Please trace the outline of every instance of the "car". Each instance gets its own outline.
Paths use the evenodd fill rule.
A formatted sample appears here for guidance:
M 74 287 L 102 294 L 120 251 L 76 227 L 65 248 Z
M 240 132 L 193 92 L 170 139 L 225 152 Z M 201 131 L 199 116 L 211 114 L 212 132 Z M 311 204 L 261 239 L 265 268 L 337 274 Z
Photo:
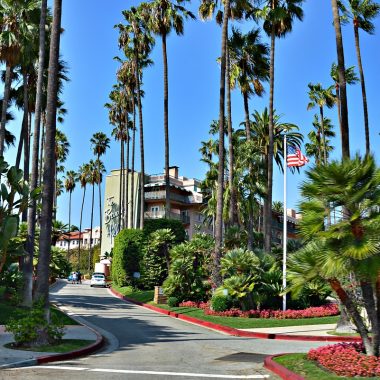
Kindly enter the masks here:
M 97 286 L 105 287 L 107 286 L 106 279 L 105 275 L 102 273 L 94 273 L 91 278 L 90 283 L 90 287 Z

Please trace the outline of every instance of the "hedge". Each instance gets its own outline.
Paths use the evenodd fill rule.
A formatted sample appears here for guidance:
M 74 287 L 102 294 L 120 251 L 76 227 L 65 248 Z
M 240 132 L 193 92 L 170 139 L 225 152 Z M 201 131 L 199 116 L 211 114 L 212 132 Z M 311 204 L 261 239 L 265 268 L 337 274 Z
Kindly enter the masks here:
M 184 242 L 186 239 L 186 235 L 185 230 L 181 221 L 173 219 L 150 219 L 144 221 L 144 237 L 147 239 L 151 233 L 161 229 L 171 229 L 171 230 L 175 237 L 174 245 Z

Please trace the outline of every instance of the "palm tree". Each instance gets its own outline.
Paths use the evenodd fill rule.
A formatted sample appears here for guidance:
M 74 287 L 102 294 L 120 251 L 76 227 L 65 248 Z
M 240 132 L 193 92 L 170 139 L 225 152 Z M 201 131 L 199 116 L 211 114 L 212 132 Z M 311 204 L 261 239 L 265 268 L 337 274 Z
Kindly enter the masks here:
M 89 273 L 91 269 L 92 256 L 93 240 L 93 220 L 94 202 L 95 188 L 95 184 L 97 183 L 99 175 L 98 170 L 99 165 L 95 162 L 92 160 L 90 160 L 89 165 L 89 181 L 88 181 L 92 186 L 92 196 L 91 207 L 90 238 L 89 245 L 90 247 L 89 249 L 88 268 Z
M 335 33 L 336 39 L 337 58 L 338 62 L 337 67 L 338 71 L 339 95 L 340 99 L 341 115 L 341 133 L 342 155 L 343 158 L 350 158 L 349 130 L 348 113 L 347 94 L 346 87 L 344 50 L 343 43 L 339 10 L 338 5 L 338 0 L 331 0 Z
M 33 38 L 35 34 L 34 24 L 30 22 L 31 14 L 35 11 L 39 9 L 41 3 L 37 0 L 3 0 L 0 4 L 0 60 L 5 63 L 6 67 L 5 74 L 5 82 L 1 116 L 0 133 L 0 156 L 3 156 L 4 149 L 6 117 L 10 94 L 12 79 L 12 71 L 14 67 L 19 61 L 22 48 L 28 45 L 29 39 Z
M 136 83 L 137 102 L 139 117 L 140 139 L 141 181 L 140 182 L 140 196 L 141 200 L 140 205 L 140 228 L 142 229 L 144 225 L 144 201 L 145 197 L 144 193 L 145 177 L 145 166 L 144 143 L 142 106 L 141 97 L 142 97 L 141 86 L 142 69 L 147 61 L 154 44 L 154 42 L 141 15 L 141 8 L 130 7 L 132 8 L 128 11 L 123 11 L 123 15 L 127 24 L 123 25 L 121 24 L 117 25 L 120 34 L 119 39 L 119 44 L 123 49 L 126 56 L 130 61 L 132 66 L 132 73 L 134 74 Z
M 35 296 L 36 300 L 42 300 L 45 305 L 45 319 L 50 322 L 49 296 L 49 268 L 51 245 L 52 217 L 54 192 L 55 168 L 55 159 L 45 160 L 44 166 L 41 219 L 40 228 L 39 259 L 37 269 L 37 286 Z M 46 157 L 54 158 L 55 152 L 56 118 L 58 90 L 58 69 L 61 27 L 62 4 L 62 0 L 54 0 L 54 7 L 50 46 L 49 73 L 48 88 L 47 92 L 46 139 L 45 145 L 46 149 Z M 49 335 L 45 334 L 44 341 Z M 45 333 L 41 332 L 42 336 Z
M 43 85 L 45 62 L 46 27 L 47 11 L 47 0 L 41 0 L 41 10 L 39 30 L 39 43 L 38 66 L 38 72 L 36 88 L 35 119 L 34 120 L 33 144 L 32 155 L 32 165 L 30 186 L 30 190 L 34 192 L 37 187 L 39 174 L 38 169 L 39 145 L 40 139 L 40 129 L 42 105 Z M 29 259 L 24 259 L 23 270 L 24 280 L 24 296 L 23 305 L 30 307 L 32 304 L 32 287 L 33 283 L 32 278 L 32 273 L 33 269 L 32 265 L 26 264 L 27 260 L 32 264 L 35 251 L 35 239 L 37 206 L 36 199 L 32 197 L 30 206 L 28 210 L 28 236 L 26 245 L 26 249 L 28 253 L 28 258 Z
M 366 89 L 365 83 L 364 72 L 362 63 L 359 33 L 359 29 L 360 29 L 369 34 L 374 34 L 375 28 L 373 21 L 379 14 L 380 10 L 380 4 L 377 3 L 371 0 L 348 0 L 348 5 L 346 8 L 341 1 L 340 5 L 344 16 L 352 20 L 354 31 L 355 41 L 355 45 L 358 63 L 362 94 L 365 132 L 366 150 L 367 156 L 370 152 L 370 141 L 369 130 L 368 113 Z
M 310 83 L 308 85 L 309 89 L 308 96 L 309 94 L 310 101 L 306 109 L 311 109 L 315 107 L 319 107 L 320 113 L 320 119 L 322 136 L 323 146 L 323 150 L 324 164 L 327 165 L 327 157 L 326 144 L 324 124 L 324 114 L 323 109 L 326 105 L 326 107 L 331 108 L 335 105 L 336 99 L 333 93 L 334 85 L 327 87 L 329 88 L 324 89 L 320 83 L 314 85 Z
M 380 335 L 379 303 L 374 300 L 380 296 L 379 287 L 379 266 L 380 258 L 378 248 L 380 241 L 378 230 L 380 215 L 378 205 L 380 201 L 379 189 L 380 181 L 380 172 L 376 165 L 373 157 L 369 155 L 364 158 L 357 156 L 353 160 L 334 161 L 326 166 L 317 166 L 306 173 L 308 180 L 302 184 L 301 190 L 304 200 L 301 204 L 302 219 L 300 225 L 300 233 L 308 244 L 303 248 L 294 254 L 289 263 L 289 276 L 294 290 L 299 291 L 302 284 L 317 279 L 322 279 L 329 284 L 345 307 L 359 332 L 363 342 L 367 355 L 379 355 Z M 327 215 L 325 208 L 326 201 L 343 210 L 344 217 L 331 226 L 327 226 L 325 219 Z M 368 332 L 363 316 L 358 311 L 358 302 L 355 295 L 361 291 L 362 298 L 372 329 L 372 340 L 369 339 Z M 349 273 L 353 273 L 356 280 L 349 293 L 341 281 L 347 277 Z
M 339 86 L 339 82 L 338 69 L 336 63 L 333 63 L 331 67 L 330 74 L 331 77 L 334 83 L 336 91 L 336 99 L 338 115 L 339 125 L 341 133 L 342 135 L 342 129 L 341 110 L 340 99 Z M 355 72 L 355 66 L 350 66 L 352 67 L 348 67 L 345 71 L 345 75 L 346 83 L 350 85 L 356 84 L 359 80 Z
M 87 185 L 90 181 L 91 169 L 90 164 L 87 163 L 80 166 L 78 174 L 78 179 L 83 190 L 82 202 L 80 216 L 80 223 L 79 230 L 80 234 L 79 237 L 78 258 L 78 267 L 80 264 L 81 247 L 82 237 L 82 221 L 84 204 L 86 192 L 86 187 Z
M 69 193 L 69 221 L 68 225 L 69 233 L 71 232 L 71 204 L 72 192 L 74 191 L 76 184 L 77 179 L 78 181 L 78 175 L 75 171 L 71 170 L 66 172 L 66 177 L 64 183 L 65 190 Z M 69 235 L 68 248 L 68 257 L 70 254 L 70 237 Z
M 106 150 L 110 147 L 110 139 L 102 132 L 96 132 L 90 140 L 94 155 L 96 155 L 97 159 L 96 161 L 99 165 L 101 164 L 100 157 L 105 154 Z M 100 219 L 99 217 L 100 227 L 100 238 L 99 240 L 101 245 L 102 237 L 102 213 L 101 190 L 101 182 L 100 180 L 98 184 L 99 196 L 99 213 Z M 99 166 L 98 170 L 99 174 L 101 172 L 100 168 Z
M 58 172 L 64 172 L 64 168 L 58 164 L 60 164 L 66 161 L 69 151 L 70 144 L 68 140 L 66 135 L 60 130 L 56 129 L 54 158 L 55 156 L 55 182 L 56 180 L 55 186 L 58 187 Z M 57 203 L 57 196 L 54 199 L 54 205 L 53 218 L 56 219 Z M 55 192 L 57 193 L 57 189 Z
M 322 124 L 319 120 L 318 115 L 314 115 L 314 120 L 312 124 L 315 130 L 313 130 L 308 133 L 308 137 L 310 142 L 305 144 L 305 150 L 308 157 L 314 157 L 316 165 L 320 165 L 323 160 L 324 155 L 324 150 L 326 150 L 326 154 L 327 160 L 330 152 L 335 148 L 331 145 L 329 145 L 330 140 L 326 139 L 324 144 L 321 143 Z M 333 130 L 333 126 L 330 119 L 324 117 L 323 125 L 325 137 L 330 138 L 335 137 L 335 133 Z
M 232 28 L 232 34 L 228 42 L 229 51 L 232 71 L 235 75 L 231 78 L 234 86 L 238 84 L 244 100 L 245 122 L 246 134 L 248 141 L 250 138 L 250 132 L 249 109 L 248 101 L 251 95 L 263 96 L 264 91 L 263 83 L 269 80 L 269 58 L 268 56 L 269 50 L 267 45 L 260 42 L 260 29 L 254 29 L 246 34 L 242 34 L 238 29 Z
M 170 190 L 169 167 L 169 124 L 168 119 L 169 115 L 168 106 L 169 101 L 168 90 L 168 73 L 167 50 L 167 37 L 173 30 L 178 35 L 184 35 L 184 19 L 195 19 L 195 16 L 181 5 L 189 0 L 177 0 L 174 2 L 170 0 L 155 0 L 149 3 L 146 9 L 148 15 L 148 28 L 155 34 L 161 36 L 162 46 L 163 65 L 164 75 L 164 125 L 165 147 L 165 200 L 165 213 L 166 219 L 170 214 Z
M 111 124 L 115 126 L 111 133 L 111 134 L 115 139 L 116 141 L 120 141 L 120 165 L 119 188 L 119 204 L 118 227 L 119 232 L 122 226 L 122 210 L 124 210 L 124 193 L 123 189 L 124 169 L 124 148 L 125 142 L 127 138 L 126 123 L 126 119 L 125 104 L 126 99 L 120 85 L 115 85 L 109 96 L 111 103 L 105 104 L 105 107 L 109 109 L 109 119 Z
M 259 14 L 264 20 L 263 26 L 264 30 L 270 38 L 271 43 L 270 48 L 270 87 L 269 110 L 269 132 L 268 163 L 267 167 L 268 173 L 267 193 L 264 206 L 264 224 L 265 248 L 266 252 L 270 252 L 271 248 L 271 233 L 272 215 L 271 211 L 272 201 L 273 171 L 273 146 L 274 124 L 274 84 L 275 44 L 276 38 L 284 37 L 293 30 L 292 29 L 294 19 L 303 20 L 303 11 L 301 7 L 303 0 L 264 0 L 265 6 Z

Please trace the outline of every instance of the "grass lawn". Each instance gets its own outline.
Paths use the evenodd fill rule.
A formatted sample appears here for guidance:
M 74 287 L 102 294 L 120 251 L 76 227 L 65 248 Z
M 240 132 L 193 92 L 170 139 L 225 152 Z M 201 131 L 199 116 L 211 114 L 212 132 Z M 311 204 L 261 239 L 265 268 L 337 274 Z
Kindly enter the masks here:
M 225 326 L 241 329 L 257 328 L 276 327 L 297 326 L 304 325 L 327 324 L 337 323 L 338 319 L 338 316 L 316 318 L 294 319 L 286 319 L 282 320 L 278 319 L 242 318 L 236 317 L 226 317 L 210 316 L 204 315 L 203 310 L 195 308 L 179 307 L 170 308 L 169 306 L 161 304 L 159 305 L 155 305 L 153 302 L 154 291 L 150 290 L 144 291 L 136 290 L 131 287 L 122 287 L 112 286 L 115 290 L 129 298 L 145 303 L 149 303 L 159 307 L 163 309 L 170 310 L 177 313 L 184 314 L 210 322 L 216 323 Z
M 344 377 L 338 376 L 329 371 L 325 370 L 320 367 L 313 361 L 307 360 L 306 354 L 289 354 L 274 359 L 275 362 L 302 376 L 307 380 L 331 380 L 354 379 L 351 377 Z M 367 379 L 380 380 L 380 377 L 355 377 L 354 380 L 362 380 Z
M 61 343 L 53 345 L 48 345 L 36 347 L 22 347 L 24 348 L 17 347 L 13 347 L 13 343 L 9 343 L 5 345 L 5 347 L 18 350 L 41 352 L 65 353 L 89 346 L 95 340 L 68 339 L 63 339 Z
M 112 285 L 112 288 L 127 297 L 140 302 L 146 303 L 150 303 L 153 301 L 154 295 L 154 290 L 140 290 L 134 289 L 130 286 L 124 287 L 119 287 L 115 285 Z
M 15 306 L 8 302 L 0 299 L 0 325 L 6 324 L 12 318 L 23 318 L 28 314 L 28 310 L 20 307 L 19 306 Z M 78 323 L 59 310 L 53 306 L 51 306 L 51 315 L 57 316 L 57 319 L 65 325 L 78 325 Z

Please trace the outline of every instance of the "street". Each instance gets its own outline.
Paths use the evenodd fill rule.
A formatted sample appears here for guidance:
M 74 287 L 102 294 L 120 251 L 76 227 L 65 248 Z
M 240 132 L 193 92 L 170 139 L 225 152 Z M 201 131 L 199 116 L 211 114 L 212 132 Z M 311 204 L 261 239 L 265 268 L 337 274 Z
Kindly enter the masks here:
M 265 355 L 288 352 L 306 352 L 309 348 L 320 346 L 322 342 L 282 341 L 232 337 L 166 316 L 120 300 L 112 295 L 106 288 L 90 288 L 89 284 L 73 285 L 62 281 L 51 293 L 51 300 L 57 303 L 67 312 L 78 316 L 105 336 L 108 342 L 101 351 L 93 355 L 75 360 L 52 363 L 44 366 L 28 367 L 1 371 L 0 376 L 1 380 L 68 379 L 75 377 L 86 379 L 105 379 L 109 380 L 130 379 L 189 379 L 194 378 L 207 379 L 211 378 L 232 379 L 277 379 L 262 367 Z

